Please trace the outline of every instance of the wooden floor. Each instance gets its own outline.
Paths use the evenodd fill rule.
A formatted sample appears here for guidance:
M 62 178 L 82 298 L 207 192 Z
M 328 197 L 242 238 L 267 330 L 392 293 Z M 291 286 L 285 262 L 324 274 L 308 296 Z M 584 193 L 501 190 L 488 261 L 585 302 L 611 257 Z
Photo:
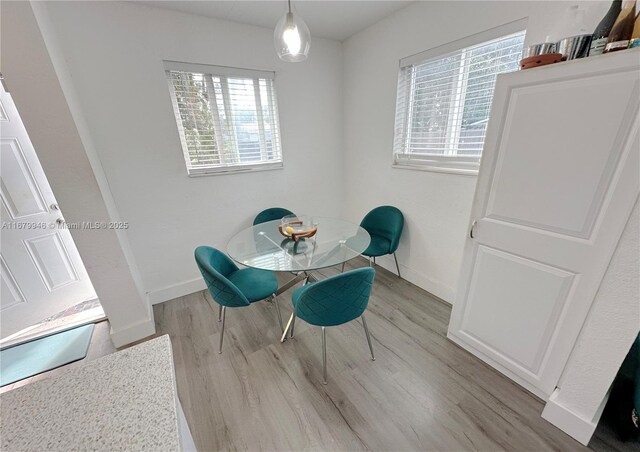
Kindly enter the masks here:
M 328 386 L 321 383 L 321 337 L 319 328 L 297 321 L 294 339 L 281 344 L 274 305 L 262 301 L 249 307 L 228 310 L 223 354 L 217 354 L 220 325 L 217 321 L 217 308 L 211 308 L 209 295 L 201 292 L 154 306 L 157 335 L 169 334 L 172 340 L 179 396 L 199 452 L 230 449 L 251 450 L 423 450 L 456 451 L 468 450 L 497 451 L 588 450 L 540 417 L 542 402 L 447 339 L 446 332 L 451 307 L 383 269 L 379 269 L 366 316 L 374 340 L 375 362 L 370 359 L 363 329 L 359 321 L 328 329 Z M 2 388 L 6 390 L 63 372 L 66 367 L 75 366 L 115 351 L 109 339 L 108 321 L 97 325 L 87 357 L 83 360 Z M 285 321 L 290 312 L 290 292 L 278 297 Z M 616 450 L 614 445 L 594 438 L 591 446 L 597 450 Z M 334 268 L 321 271 L 324 277 L 336 272 Z
M 447 339 L 446 332 L 451 307 L 381 268 L 377 274 L 366 319 L 374 339 L 375 363 L 370 359 L 363 329 L 359 321 L 328 329 L 328 385 L 321 384 L 321 330 L 298 320 L 294 338 L 281 345 L 274 306 L 263 301 L 249 307 L 228 310 L 223 354 L 217 354 L 220 325 L 205 293 L 197 293 L 154 306 L 158 334 L 170 334 L 173 345 L 179 396 L 199 451 L 229 449 L 266 450 L 433 450 L 446 451 L 473 450 L 581 450 L 585 448 L 541 418 L 542 402 Z M 278 297 L 285 321 L 290 313 L 290 292 Z M 326 276 L 337 271 L 329 268 L 321 272 Z

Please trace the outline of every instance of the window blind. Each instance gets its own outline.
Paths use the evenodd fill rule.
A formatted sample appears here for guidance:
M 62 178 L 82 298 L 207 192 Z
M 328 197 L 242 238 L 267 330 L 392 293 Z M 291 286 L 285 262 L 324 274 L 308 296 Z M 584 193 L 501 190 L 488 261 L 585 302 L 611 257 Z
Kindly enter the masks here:
M 240 70 L 236 76 L 226 68 L 209 67 L 209 71 L 204 71 L 201 65 L 165 64 L 166 74 L 188 174 L 195 175 L 204 173 L 229 171 L 242 169 L 247 170 L 282 166 L 282 156 L 276 99 L 273 76 L 267 78 L 264 71 L 256 71 L 254 78 L 249 70 Z
M 483 146 L 497 75 L 518 69 L 526 32 L 521 31 L 401 67 L 399 71 L 394 142 L 394 159 L 396 163 L 418 162 L 428 162 L 437 166 L 446 166 L 453 162 L 460 168 L 477 168 Z

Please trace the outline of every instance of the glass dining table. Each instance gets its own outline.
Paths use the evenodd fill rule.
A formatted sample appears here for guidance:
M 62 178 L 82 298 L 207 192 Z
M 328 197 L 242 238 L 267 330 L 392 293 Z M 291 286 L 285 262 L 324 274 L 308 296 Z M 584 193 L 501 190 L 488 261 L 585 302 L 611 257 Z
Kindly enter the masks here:
M 280 220 L 266 222 L 244 229 L 231 238 L 227 245 L 227 253 L 235 261 L 244 266 L 272 271 L 294 273 L 294 277 L 278 288 L 277 296 L 301 282 L 306 283 L 317 279 L 309 272 L 342 264 L 358 256 L 370 245 L 370 234 L 358 225 L 340 219 L 324 217 L 310 217 L 313 224 L 317 225 L 317 232 L 313 237 L 294 240 L 282 234 L 279 229 Z M 284 341 L 293 317 L 292 315 L 283 333 L 282 341 Z

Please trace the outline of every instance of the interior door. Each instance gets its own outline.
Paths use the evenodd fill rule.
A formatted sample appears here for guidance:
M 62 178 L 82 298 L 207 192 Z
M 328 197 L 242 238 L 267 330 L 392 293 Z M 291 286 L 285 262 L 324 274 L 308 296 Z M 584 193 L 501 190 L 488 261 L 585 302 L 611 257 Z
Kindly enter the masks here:
M 450 338 L 541 397 L 550 395 L 559 379 L 639 192 L 639 130 L 640 66 L 637 53 L 630 51 L 579 60 L 500 76 L 496 88 L 472 214 L 472 224 L 466 245 L 458 293 L 449 328 Z
M 96 298 L 95 293 L 69 231 L 59 223 L 64 221 L 51 189 L 10 94 L 2 87 L 0 93 L 0 142 L 1 148 L 0 171 L 0 184 L 2 228 L 0 234 L 0 337 L 4 338 L 87 299 Z

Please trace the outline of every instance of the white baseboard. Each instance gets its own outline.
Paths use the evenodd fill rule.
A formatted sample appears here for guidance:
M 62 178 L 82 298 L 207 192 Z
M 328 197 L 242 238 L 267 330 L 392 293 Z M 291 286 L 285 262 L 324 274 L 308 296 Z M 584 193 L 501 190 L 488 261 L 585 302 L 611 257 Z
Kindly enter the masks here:
M 449 304 L 453 304 L 456 293 L 455 288 L 434 280 L 423 274 L 411 268 L 406 266 L 399 262 L 400 270 L 402 278 L 436 296 Z M 376 264 L 397 275 L 395 263 L 392 255 L 387 255 L 376 258 Z
M 151 306 L 149 303 L 148 308 L 147 318 L 123 328 L 116 330 L 111 327 L 110 332 L 111 340 L 117 348 L 137 341 L 152 335 L 155 334 L 155 322 Z
M 148 298 L 151 305 L 159 304 L 176 298 L 206 289 L 206 285 L 202 277 L 199 277 L 194 279 L 171 285 L 148 293 Z
M 559 389 L 557 387 L 550 397 L 542 413 L 543 418 L 581 443 L 586 446 L 589 442 L 597 426 L 595 422 L 583 418 L 558 402 Z
M 400 263 L 400 269 L 402 278 L 436 296 L 449 304 L 453 304 L 455 297 L 455 289 L 432 279 Z M 183 296 L 206 289 L 206 285 L 203 278 L 199 277 L 194 279 L 178 283 L 148 292 L 148 299 L 152 305 L 158 304 Z M 395 274 L 396 270 L 394 259 L 391 255 L 376 258 L 376 264 L 386 269 Z

